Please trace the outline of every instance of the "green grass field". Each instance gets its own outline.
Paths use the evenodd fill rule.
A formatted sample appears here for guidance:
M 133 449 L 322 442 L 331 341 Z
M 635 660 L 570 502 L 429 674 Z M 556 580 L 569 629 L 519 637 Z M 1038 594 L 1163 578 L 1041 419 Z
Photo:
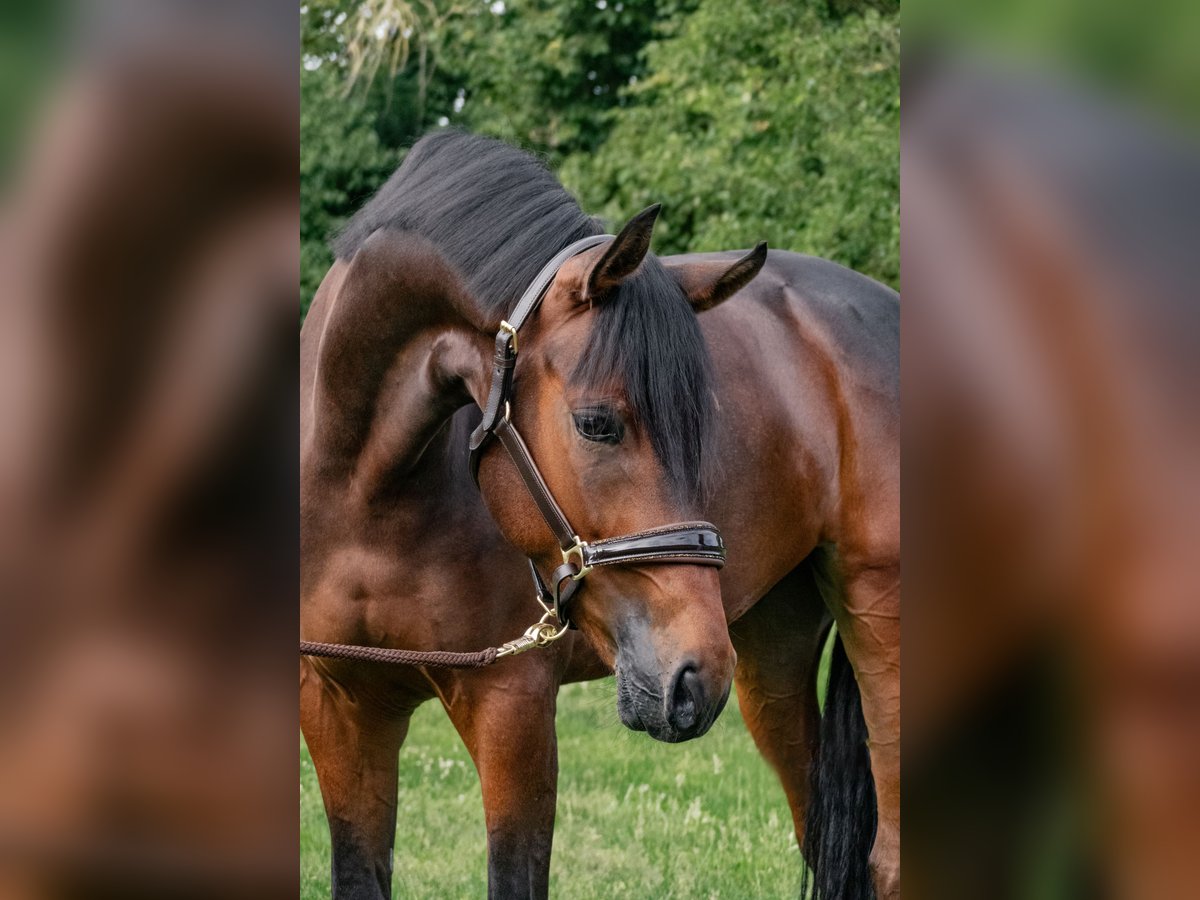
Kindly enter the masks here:
M 783 790 L 752 744 L 733 698 L 708 736 L 681 745 L 665 745 L 624 729 L 617 720 L 612 678 L 564 687 L 560 693 L 558 715 L 560 778 L 551 884 L 552 898 L 773 898 L 798 896 L 801 866 Z M 471 761 L 440 706 L 433 701 L 418 709 L 400 757 L 399 815 L 393 888 L 396 898 L 470 898 L 486 896 L 486 847 L 479 782 Z M 300 839 L 301 897 L 307 900 L 329 897 L 329 839 L 313 765 L 301 744 Z

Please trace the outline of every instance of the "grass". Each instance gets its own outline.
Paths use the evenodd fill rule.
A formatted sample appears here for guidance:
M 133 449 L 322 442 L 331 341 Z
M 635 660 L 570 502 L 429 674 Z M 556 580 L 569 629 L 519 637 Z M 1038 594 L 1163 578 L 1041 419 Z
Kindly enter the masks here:
M 565 686 L 560 692 L 558 718 L 560 777 L 551 884 L 552 898 L 738 898 L 798 896 L 801 864 L 783 791 L 752 743 L 733 699 L 708 736 L 673 747 L 625 730 L 616 719 L 614 681 L 609 680 Z M 399 812 L 393 890 L 397 898 L 457 898 L 486 896 L 486 845 L 479 785 L 474 766 L 438 703 L 427 703 L 416 712 L 400 760 Z M 329 839 L 313 765 L 301 743 L 301 897 L 308 900 L 329 897 Z

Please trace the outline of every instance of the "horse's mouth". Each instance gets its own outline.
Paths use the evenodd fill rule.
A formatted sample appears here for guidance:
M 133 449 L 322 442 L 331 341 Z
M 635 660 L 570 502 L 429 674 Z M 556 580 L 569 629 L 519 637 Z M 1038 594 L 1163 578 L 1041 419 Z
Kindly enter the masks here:
M 726 704 L 729 693 L 728 687 L 718 701 L 702 710 L 694 724 L 684 730 L 676 727 L 670 722 L 662 696 L 646 689 L 617 668 L 617 710 L 620 721 L 628 729 L 647 733 L 652 738 L 663 743 L 679 743 L 703 736 L 711 728 Z

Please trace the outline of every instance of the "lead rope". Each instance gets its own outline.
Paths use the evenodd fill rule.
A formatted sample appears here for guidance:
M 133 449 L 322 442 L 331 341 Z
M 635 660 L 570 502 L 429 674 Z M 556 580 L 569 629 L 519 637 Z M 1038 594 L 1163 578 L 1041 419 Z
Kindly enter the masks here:
M 300 641 L 300 654 L 305 656 L 341 659 L 449 669 L 473 669 L 487 667 L 503 657 L 518 655 L 533 649 L 544 647 L 559 639 L 568 631 L 567 627 L 548 621 L 549 613 L 517 638 L 501 645 L 474 652 L 430 651 L 419 651 L 322 642 Z
M 493 664 L 498 657 L 500 648 L 492 647 L 475 652 L 418 651 L 321 642 L 300 641 L 300 654 L 304 656 L 355 660 L 437 668 L 480 668 Z
M 323 642 L 300 641 L 300 654 L 306 656 L 451 669 L 474 669 L 486 667 L 500 659 L 547 646 L 567 633 L 568 627 L 560 618 L 555 609 L 538 596 L 537 601 L 545 612 L 540 620 L 529 628 L 519 637 L 501 645 L 474 652 L 432 651 L 420 651 Z

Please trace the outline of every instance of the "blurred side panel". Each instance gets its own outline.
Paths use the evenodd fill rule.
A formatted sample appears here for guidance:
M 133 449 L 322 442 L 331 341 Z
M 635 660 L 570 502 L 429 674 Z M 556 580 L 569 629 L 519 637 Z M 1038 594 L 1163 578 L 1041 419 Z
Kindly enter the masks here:
M 1200 150 L 1193 127 L 1198 66 L 1195 4 L 962 4 L 954 7 L 936 2 L 910 4 L 903 71 L 902 232 L 906 615 L 905 620 L 905 879 L 911 897 L 1181 897 L 1194 895 L 1200 876 L 1200 416 L 1200 298 L 1195 275 L 1200 238 Z
M 0 70 L 5 121 L 0 219 L 0 897 L 162 896 L 291 897 L 297 892 L 296 857 L 296 315 L 298 307 L 298 10 L 290 2 L 139 2 L 5 7 Z

